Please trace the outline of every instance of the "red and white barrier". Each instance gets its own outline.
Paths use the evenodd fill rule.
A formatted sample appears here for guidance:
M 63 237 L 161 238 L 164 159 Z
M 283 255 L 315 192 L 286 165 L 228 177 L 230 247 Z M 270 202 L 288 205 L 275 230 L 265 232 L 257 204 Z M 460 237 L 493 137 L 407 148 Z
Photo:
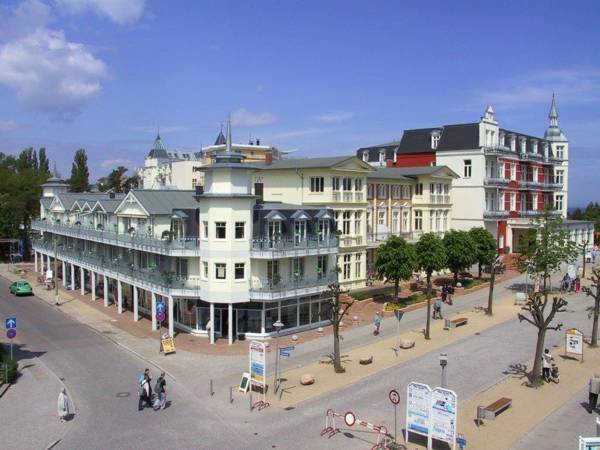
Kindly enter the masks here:
M 377 442 L 372 446 L 371 450 L 384 449 L 386 448 L 389 441 L 388 431 L 386 427 L 382 425 L 376 425 L 366 421 L 356 418 L 354 414 L 350 411 L 343 414 L 337 413 L 333 409 L 328 409 L 326 413 L 325 426 L 319 435 L 323 436 L 327 435 L 328 439 L 340 432 L 340 429 L 336 427 L 335 418 L 342 418 L 347 426 L 351 427 L 357 424 L 373 431 L 377 432 Z

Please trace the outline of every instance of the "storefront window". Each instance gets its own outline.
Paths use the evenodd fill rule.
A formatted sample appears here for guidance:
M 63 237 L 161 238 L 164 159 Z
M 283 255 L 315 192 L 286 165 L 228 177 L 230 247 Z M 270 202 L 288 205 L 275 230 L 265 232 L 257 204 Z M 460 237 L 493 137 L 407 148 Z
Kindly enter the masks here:
M 319 301 L 313 301 L 311 304 L 311 323 L 316 323 L 320 321 L 319 308 Z
M 284 324 L 283 329 L 286 329 L 298 326 L 298 320 L 297 315 L 298 309 L 297 300 L 296 299 L 292 300 L 289 300 L 281 303 L 281 322 Z
M 278 319 L 278 310 L 279 309 L 275 308 L 273 309 L 269 309 L 265 310 L 265 330 L 267 333 L 274 332 L 275 328 L 273 327 L 273 323 L 275 323 Z
M 299 307 L 299 324 L 300 326 L 304 325 L 308 325 L 310 322 L 310 304 L 308 301 L 304 301 L 304 303 L 301 299 L 301 303 Z
M 261 333 L 261 310 L 237 310 L 237 333 Z

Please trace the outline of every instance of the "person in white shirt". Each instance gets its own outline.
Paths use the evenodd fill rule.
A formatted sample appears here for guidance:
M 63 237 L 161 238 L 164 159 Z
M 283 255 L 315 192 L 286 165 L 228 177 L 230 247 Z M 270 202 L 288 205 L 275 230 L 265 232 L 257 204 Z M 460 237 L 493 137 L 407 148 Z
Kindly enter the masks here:
M 553 358 L 548 349 L 545 349 L 542 358 L 542 374 L 544 379 L 548 382 L 550 378 L 550 370 L 552 366 Z

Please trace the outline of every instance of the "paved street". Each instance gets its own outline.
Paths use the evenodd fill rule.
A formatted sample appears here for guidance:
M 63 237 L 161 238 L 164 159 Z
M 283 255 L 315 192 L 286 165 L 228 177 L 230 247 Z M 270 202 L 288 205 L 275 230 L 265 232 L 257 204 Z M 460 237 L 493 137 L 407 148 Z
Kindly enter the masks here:
M 32 383 L 46 388 L 51 393 L 44 396 L 24 388 L 32 379 L 27 368 L 23 377 L 0 401 L 20 411 L 33 422 L 41 420 L 39 429 L 49 430 L 37 440 L 18 434 L 14 449 L 43 448 L 63 436 L 56 448 L 131 448 L 135 449 L 172 448 L 196 449 L 229 448 L 259 449 L 270 448 L 300 449 L 311 448 L 363 448 L 375 439 L 373 435 L 353 429 L 328 440 L 319 436 L 326 410 L 331 407 L 339 411 L 352 410 L 362 419 L 386 425 L 391 432 L 393 428 L 393 410 L 387 398 L 388 389 L 395 386 L 403 395 L 407 383 L 413 379 L 437 386 L 440 372 L 437 351 L 426 354 L 319 398 L 304 402 L 289 410 L 281 410 L 276 404 L 264 411 L 249 413 L 246 399 L 238 396 L 231 406 L 227 401 L 225 383 L 219 384 L 215 397 L 209 397 L 205 375 L 200 374 L 201 382 L 190 382 L 191 376 L 168 380 L 169 398 L 174 403 L 166 411 L 137 413 L 136 382 L 138 374 L 147 364 L 96 332 L 35 297 L 15 298 L 7 294 L 7 283 L 0 278 L 0 316 L 17 315 L 19 322 L 19 358 L 36 354 L 37 365 L 47 376 Z M 518 322 L 516 318 L 444 347 L 449 356 L 449 384 L 463 401 L 505 377 L 503 371 L 511 364 L 531 360 L 535 338 L 535 328 Z M 61 378 L 77 406 L 74 421 L 57 428 L 54 411 Z M 566 327 L 575 326 L 589 328 L 584 297 L 571 295 L 568 311 L 561 318 Z M 534 430 L 540 442 L 553 442 L 551 429 L 562 422 L 560 409 Z M 324 351 L 316 340 L 299 349 L 299 359 L 288 364 L 298 364 Z M 344 347 L 356 346 L 368 336 L 370 326 L 348 332 Z M 470 294 L 455 304 L 454 311 L 474 306 L 484 298 L 485 292 Z M 406 314 L 402 327 L 408 329 L 421 326 L 424 310 Z M 589 432 L 589 420 L 573 420 L 573 434 Z M 547 338 L 547 347 L 562 344 L 562 332 L 550 332 Z M 41 401 L 50 402 L 35 419 L 28 408 Z M 2 420 L 2 434 L 14 432 L 19 422 Z M 232 356 L 230 368 L 222 371 L 233 377 L 240 358 Z M 398 406 L 400 431 L 404 423 L 404 401 Z M 385 335 L 393 335 L 392 321 L 387 321 L 384 330 Z M 563 412 L 571 417 L 580 417 L 575 403 L 574 409 Z M 592 418 L 584 412 L 585 419 Z

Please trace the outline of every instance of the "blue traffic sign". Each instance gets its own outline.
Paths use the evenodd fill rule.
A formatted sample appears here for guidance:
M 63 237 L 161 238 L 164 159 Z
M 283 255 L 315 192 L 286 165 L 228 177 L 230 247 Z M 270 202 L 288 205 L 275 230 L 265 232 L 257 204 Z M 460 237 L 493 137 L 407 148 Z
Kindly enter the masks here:
M 159 323 L 160 322 L 164 321 L 166 317 L 164 312 L 158 312 L 156 315 L 156 319 Z
M 284 351 L 280 351 L 280 356 L 283 357 L 290 357 L 292 353 Z
M 9 339 L 14 339 L 12 338 L 16 337 L 16 329 L 12 328 L 11 328 L 9 329 L 8 329 L 6 334 Z
M 280 350 L 285 352 L 289 352 L 295 350 L 295 346 L 289 346 L 287 347 L 281 347 Z
M 5 328 L 8 329 L 12 329 L 17 327 L 17 321 L 16 317 L 10 317 L 5 319 Z
M 161 303 L 157 303 L 156 308 L 157 312 L 164 312 L 166 311 L 166 307 L 164 303 L 160 302 Z

